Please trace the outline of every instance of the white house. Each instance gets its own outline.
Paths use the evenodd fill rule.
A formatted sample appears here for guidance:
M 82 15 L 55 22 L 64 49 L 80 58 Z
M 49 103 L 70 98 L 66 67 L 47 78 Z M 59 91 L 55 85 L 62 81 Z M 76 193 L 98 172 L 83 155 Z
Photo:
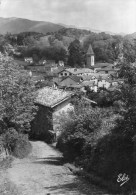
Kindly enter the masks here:
M 24 61 L 30 64 L 34 63 L 33 62 L 33 58 L 31 57 L 26 57 L 25 56 Z

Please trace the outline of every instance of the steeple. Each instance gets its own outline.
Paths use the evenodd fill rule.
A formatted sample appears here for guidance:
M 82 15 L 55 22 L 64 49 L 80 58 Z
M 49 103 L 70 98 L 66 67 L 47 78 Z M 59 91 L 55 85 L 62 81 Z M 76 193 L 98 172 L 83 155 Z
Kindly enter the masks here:
M 94 54 L 91 44 L 89 47 L 86 55 L 87 59 L 87 67 L 90 68 L 93 66 L 94 66 Z
M 90 45 L 87 52 L 87 55 L 94 55 L 94 53 L 91 45 Z

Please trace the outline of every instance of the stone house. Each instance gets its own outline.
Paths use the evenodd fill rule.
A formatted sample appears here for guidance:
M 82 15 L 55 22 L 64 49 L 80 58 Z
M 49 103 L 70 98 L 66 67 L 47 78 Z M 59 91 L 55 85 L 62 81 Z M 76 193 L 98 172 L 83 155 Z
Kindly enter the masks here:
M 30 137 L 34 139 L 39 139 L 41 140 L 48 141 L 49 135 L 49 130 L 55 130 L 55 124 L 53 123 L 55 115 L 58 115 L 64 112 L 66 112 L 72 109 L 73 109 L 70 102 L 72 97 L 74 94 L 71 92 L 55 89 L 49 87 L 45 87 L 43 88 L 38 90 L 37 92 L 37 96 L 35 102 L 35 103 L 38 107 L 39 108 L 34 120 L 33 120 L 31 124 L 31 128 Z

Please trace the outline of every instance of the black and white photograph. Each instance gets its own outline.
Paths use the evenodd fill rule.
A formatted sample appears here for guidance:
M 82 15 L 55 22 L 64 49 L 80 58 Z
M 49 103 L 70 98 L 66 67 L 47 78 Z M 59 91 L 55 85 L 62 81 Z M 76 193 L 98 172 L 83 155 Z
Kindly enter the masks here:
M 136 195 L 136 0 L 16 0 L 0 0 L 0 195 Z

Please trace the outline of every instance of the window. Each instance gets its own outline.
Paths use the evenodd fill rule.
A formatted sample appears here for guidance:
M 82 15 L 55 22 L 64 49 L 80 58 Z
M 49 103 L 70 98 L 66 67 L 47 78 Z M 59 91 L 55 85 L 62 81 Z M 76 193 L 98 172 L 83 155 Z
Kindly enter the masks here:
M 67 76 L 67 73 L 65 73 L 65 76 Z
M 108 71 L 105 71 L 106 74 L 108 74 Z

